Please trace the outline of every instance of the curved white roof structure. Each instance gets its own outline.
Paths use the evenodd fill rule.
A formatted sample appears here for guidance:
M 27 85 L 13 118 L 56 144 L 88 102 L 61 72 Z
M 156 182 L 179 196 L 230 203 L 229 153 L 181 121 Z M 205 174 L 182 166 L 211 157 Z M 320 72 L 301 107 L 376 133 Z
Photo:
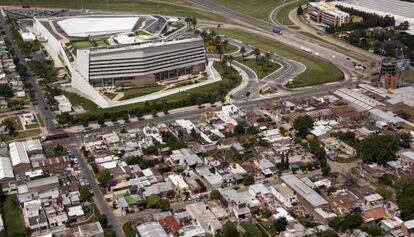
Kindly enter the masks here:
M 84 37 L 105 35 L 112 34 L 120 33 L 124 33 L 132 31 L 139 18 L 140 17 L 124 16 L 105 16 L 107 17 L 101 16 L 103 17 L 83 17 L 71 18 L 59 21 L 57 23 L 68 36 L 73 37 Z
M 5 178 L 14 178 L 14 174 L 12 168 L 10 159 L 7 157 L 0 157 L 0 180 L 1 180 Z
M 12 166 L 15 166 L 22 163 L 30 164 L 30 162 L 24 143 L 20 142 L 13 142 L 9 144 L 10 151 L 10 155 Z

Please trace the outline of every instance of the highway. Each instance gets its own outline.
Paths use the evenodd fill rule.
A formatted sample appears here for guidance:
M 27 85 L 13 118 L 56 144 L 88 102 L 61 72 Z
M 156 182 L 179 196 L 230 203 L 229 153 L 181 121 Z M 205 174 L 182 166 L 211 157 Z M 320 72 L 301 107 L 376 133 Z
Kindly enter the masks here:
M 225 7 L 211 0 L 190 0 L 193 2 L 209 8 L 215 13 L 231 19 L 247 27 L 233 26 L 236 28 L 247 31 L 259 31 L 263 35 L 299 49 L 301 47 L 306 47 L 312 50 L 312 52 L 320 54 L 319 56 L 335 64 L 344 74 L 346 79 L 353 77 L 353 65 L 347 62 L 349 58 L 356 62 L 361 63 L 356 59 L 348 56 L 340 52 L 341 50 L 337 47 L 331 44 L 322 42 L 290 31 L 282 26 L 284 30 L 282 35 L 271 32 L 275 27 L 275 25 L 271 23 L 246 15 L 234 10 Z M 372 54 L 363 55 L 363 58 L 376 62 L 378 58 L 372 58 Z

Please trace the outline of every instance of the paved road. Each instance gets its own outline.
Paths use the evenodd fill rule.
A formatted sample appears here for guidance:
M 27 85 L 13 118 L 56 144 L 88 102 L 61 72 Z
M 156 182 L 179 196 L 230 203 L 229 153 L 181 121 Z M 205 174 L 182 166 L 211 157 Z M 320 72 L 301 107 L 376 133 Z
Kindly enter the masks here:
M 53 128 L 52 120 L 54 117 L 52 113 L 48 108 L 43 91 L 40 86 L 36 83 L 36 79 L 30 67 L 27 65 L 26 60 L 22 54 L 20 49 L 17 45 L 12 36 L 10 27 L 7 23 L 5 18 L 5 14 L 3 9 L 1 9 L 0 19 L 0 23 L 4 30 L 6 39 L 8 39 L 11 43 L 12 48 L 14 51 L 21 64 L 27 66 L 27 81 L 31 84 L 38 102 L 38 105 L 34 106 L 37 112 L 39 112 L 42 119 L 43 120 L 47 130 L 50 133 L 59 132 Z
M 249 16 L 223 6 L 211 0 L 190 0 L 201 5 L 209 7 L 215 13 L 232 19 L 246 26 L 252 30 L 253 29 L 261 32 L 261 34 L 285 43 L 296 48 L 306 47 L 319 54 L 319 56 L 334 63 L 337 67 L 343 71 L 346 77 L 351 77 L 352 75 L 353 65 L 347 63 L 348 56 L 340 52 L 336 46 L 313 39 L 287 30 L 283 31 L 283 35 L 272 33 L 272 29 L 276 26 L 274 24 Z M 235 27 L 246 31 L 246 27 L 239 27 Z M 369 56 L 365 56 L 366 59 L 370 59 Z M 351 60 L 358 62 L 355 58 Z
M 117 218 L 113 213 L 112 209 L 108 205 L 100 189 L 100 187 L 91 171 L 88 166 L 87 162 L 81 153 L 78 149 L 78 147 L 74 148 L 76 149 L 72 149 L 78 159 L 81 168 L 83 173 L 91 188 L 94 194 L 94 199 L 95 203 L 101 214 L 106 214 L 108 221 L 112 226 L 112 227 L 116 233 L 116 236 L 121 237 L 125 237 L 123 232 L 122 225 Z

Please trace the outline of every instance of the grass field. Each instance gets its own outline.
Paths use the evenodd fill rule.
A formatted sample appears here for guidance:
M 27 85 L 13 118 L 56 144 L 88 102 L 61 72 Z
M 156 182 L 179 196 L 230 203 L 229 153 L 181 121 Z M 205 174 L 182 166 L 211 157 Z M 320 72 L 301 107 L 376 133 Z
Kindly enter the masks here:
M 161 90 L 165 88 L 164 86 L 153 86 L 151 87 L 137 88 L 133 88 L 120 91 L 124 93 L 124 96 L 119 100 L 125 100 L 142 96 L 156 92 Z
M 39 137 L 41 132 L 39 128 L 34 128 L 36 129 L 25 130 L 19 131 L 17 135 L 15 136 L 7 136 L 5 137 L 6 141 L 20 140 L 33 137 Z
M 82 49 L 89 48 L 93 47 L 93 46 L 90 41 L 86 40 L 81 40 L 83 41 L 73 41 L 71 42 L 72 46 L 76 49 Z
M 187 6 L 195 5 L 185 0 L 163 0 L 156 3 L 152 1 L 140 0 L 125 0 L 121 1 L 113 0 L 104 1 L 100 0 L 86 0 L 82 1 L 78 0 L 69 1 L 47 0 L 1 0 L 0 3 L 3 5 L 13 4 L 14 5 L 29 5 L 35 7 L 67 8 L 76 9 L 88 9 L 108 11 L 115 11 L 132 12 L 146 14 L 155 14 L 186 17 L 194 17 L 198 19 L 203 19 L 224 22 L 231 22 L 230 20 L 204 11 L 199 11 L 186 7 Z M 182 4 L 183 6 L 173 5 L 174 4 Z
M 400 77 L 401 81 L 410 83 L 414 83 L 414 68 L 410 68 L 410 70 L 401 72 L 401 76 Z
M 283 3 L 283 0 L 215 0 L 215 2 L 220 3 L 220 4 L 232 9 L 236 10 L 245 14 L 267 21 L 269 20 L 269 16 L 273 10 L 279 6 Z
M 22 213 L 22 210 L 19 205 L 19 202 L 16 195 L 8 195 L 10 196 L 6 196 L 2 209 L 2 214 L 4 222 L 6 229 L 4 236 L 22 237 L 27 236 L 25 229 L 25 226 Z
M 277 15 L 276 16 L 276 20 L 280 23 L 287 26 L 291 26 L 295 24 L 289 19 L 289 13 L 293 10 L 298 8 L 298 6 L 303 4 L 307 3 L 307 0 L 299 0 L 301 1 L 297 1 L 287 4 L 279 10 Z
M 238 49 L 238 47 L 234 45 L 230 44 L 228 46 L 227 45 L 225 50 L 224 48 L 224 54 L 228 54 L 236 52 Z M 207 53 L 214 54 L 218 54 L 218 50 L 215 50 L 217 49 L 213 46 L 210 46 L 206 45 L 206 49 Z
M 19 116 L 14 116 L 12 117 L 6 118 L 13 122 L 14 125 L 16 129 L 16 131 L 22 130 L 23 128 L 23 127 L 20 120 Z
M 279 69 L 281 66 L 277 63 L 269 61 L 269 65 L 267 67 L 265 62 L 263 69 L 261 65 L 256 64 L 256 63 L 255 59 L 245 59 L 244 61 L 240 58 L 236 58 L 235 60 L 245 65 L 250 68 L 255 72 L 259 79 L 262 79 Z
M 130 222 L 126 222 L 123 226 L 123 230 L 126 237 L 135 237 L 136 235 L 134 229 L 132 229 L 131 224 Z
M 264 51 L 269 51 L 302 63 L 306 66 L 306 70 L 295 78 L 291 86 L 295 88 L 300 87 L 315 85 L 338 81 L 343 79 L 343 74 L 335 65 L 328 61 L 312 56 L 312 55 L 291 47 L 282 43 L 266 37 L 257 35 L 253 37 L 251 33 L 230 29 L 216 29 L 217 32 L 242 41 L 245 43 L 253 45 Z

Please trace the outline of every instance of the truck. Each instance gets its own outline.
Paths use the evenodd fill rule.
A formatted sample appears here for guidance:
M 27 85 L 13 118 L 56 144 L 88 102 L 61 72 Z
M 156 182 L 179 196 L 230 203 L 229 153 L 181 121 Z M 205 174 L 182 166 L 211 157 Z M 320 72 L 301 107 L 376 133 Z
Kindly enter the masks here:
M 41 140 L 42 142 L 56 140 L 61 139 L 69 137 L 69 136 L 66 132 L 62 132 L 62 133 L 51 134 L 44 136 L 41 137 Z
M 56 119 L 52 119 L 52 124 L 54 129 L 58 129 L 62 127 L 61 126 L 57 120 Z
M 300 49 L 305 52 L 312 54 L 312 50 L 310 48 L 301 46 Z
M 280 34 L 281 36 L 282 32 L 282 29 L 278 28 L 273 28 L 272 31 L 273 33 Z

